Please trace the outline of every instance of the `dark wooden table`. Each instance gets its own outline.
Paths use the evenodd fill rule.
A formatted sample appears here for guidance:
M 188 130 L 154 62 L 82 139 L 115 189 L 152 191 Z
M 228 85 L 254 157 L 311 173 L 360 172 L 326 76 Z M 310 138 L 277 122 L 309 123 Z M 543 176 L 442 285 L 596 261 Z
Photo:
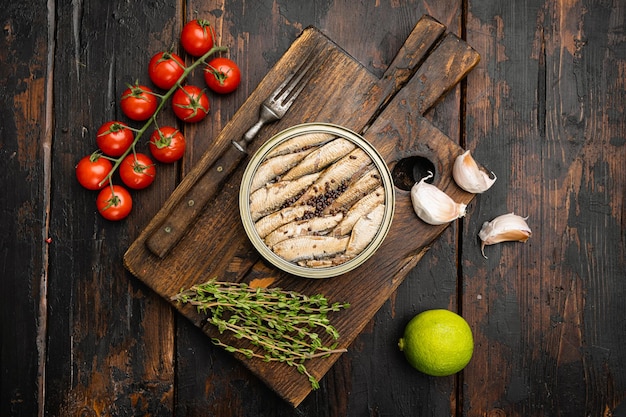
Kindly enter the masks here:
M 4 0 L 0 12 L 3 34 L 0 55 L 1 296 L 0 407 L 1 416 L 486 416 L 626 416 L 626 306 L 626 5 L 623 1 L 557 0 L 537 1 L 458 0 L 390 2 L 316 1 L 80 1 L 16 2 Z M 423 13 L 436 18 L 481 53 L 481 63 L 449 95 L 426 114 L 429 120 L 499 176 L 493 188 L 470 203 L 467 216 L 449 227 L 352 345 L 321 381 L 321 387 L 293 409 L 237 360 L 211 343 L 205 335 L 123 267 L 122 255 L 248 96 L 306 26 L 314 25 L 379 77 Z M 233 95 L 213 98 L 210 118 L 197 126 L 184 126 L 189 143 L 183 162 L 160 169 L 154 186 L 135 195 L 135 209 L 128 219 L 114 224 L 101 218 L 95 210 L 95 194 L 81 188 L 74 178 L 75 162 L 95 149 L 95 131 L 104 121 L 122 117 L 117 102 L 124 85 L 138 79 L 148 82 L 146 65 L 151 55 L 174 45 L 184 22 L 197 16 L 213 22 L 219 40 L 243 69 L 243 83 Z M 460 312 L 472 326 L 476 343 L 474 358 L 463 372 L 453 377 L 431 378 L 410 368 L 395 344 L 412 315 L 431 308 L 447 308 Z M 511 211 L 526 216 L 534 236 L 526 243 L 505 243 L 486 248 L 487 260 L 481 256 L 477 233 L 484 221 Z

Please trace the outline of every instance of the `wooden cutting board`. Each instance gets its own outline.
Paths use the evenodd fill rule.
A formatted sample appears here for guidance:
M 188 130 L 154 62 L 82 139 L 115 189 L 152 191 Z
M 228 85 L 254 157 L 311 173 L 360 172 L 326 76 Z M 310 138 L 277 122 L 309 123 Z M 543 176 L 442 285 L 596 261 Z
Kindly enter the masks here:
M 157 254 L 146 245 L 147 239 L 161 232 L 162 223 L 176 210 L 177 204 L 198 193 L 211 174 L 209 168 L 219 154 L 234 139 L 238 139 L 257 119 L 260 104 L 285 78 L 313 47 L 324 57 L 316 73 L 283 119 L 263 128 L 251 147 L 251 153 L 272 136 L 285 128 L 305 122 L 325 122 L 341 125 L 359 132 L 376 147 L 392 170 L 399 184 L 409 176 L 415 160 L 426 161 L 435 172 L 434 183 L 458 201 L 469 202 L 473 196 L 460 190 L 451 178 L 451 163 L 463 150 L 421 116 L 478 63 L 478 53 L 454 35 L 445 33 L 445 27 L 426 15 L 418 23 L 383 77 L 377 78 L 314 27 L 306 29 L 263 80 L 215 140 L 215 149 L 209 150 L 181 183 L 164 206 L 125 253 L 124 263 L 131 272 L 168 301 L 181 290 L 215 277 L 220 280 L 249 282 L 262 279 L 265 284 L 308 294 L 323 294 L 333 301 L 351 303 L 350 309 L 332 315 L 331 319 L 340 334 L 339 347 L 347 348 L 421 258 L 432 242 L 446 228 L 430 226 L 418 220 L 411 206 L 409 191 L 396 188 L 396 210 L 390 231 L 381 248 L 364 265 L 342 276 L 320 280 L 295 277 L 276 269 L 261 258 L 247 238 L 239 217 L 238 192 L 247 158 L 218 193 L 197 209 L 198 217 L 170 250 Z M 310 393 L 311 386 L 307 378 L 285 365 L 241 358 L 243 363 L 287 401 L 296 406 Z M 219 335 L 193 307 L 171 304 L 209 336 Z M 306 368 L 318 379 L 322 378 L 339 356 L 309 360 Z M 240 341 L 221 335 L 225 342 L 240 346 Z

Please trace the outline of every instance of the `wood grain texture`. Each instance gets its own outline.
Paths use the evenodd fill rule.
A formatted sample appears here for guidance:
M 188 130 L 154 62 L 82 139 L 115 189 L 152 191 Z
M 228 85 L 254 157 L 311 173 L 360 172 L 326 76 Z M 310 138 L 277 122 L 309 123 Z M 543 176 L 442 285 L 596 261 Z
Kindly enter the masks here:
M 175 186 L 176 166 L 161 166 L 151 193 L 133 193 L 135 208 L 130 222 L 111 223 L 101 218 L 94 205 L 97 193 L 82 190 L 75 178 L 74 166 L 81 157 L 96 151 L 95 134 L 100 125 L 109 120 L 126 120 L 117 105 L 122 91 L 137 79 L 147 80 L 146 65 L 152 54 L 169 48 L 181 25 L 181 10 L 173 3 L 158 1 L 142 7 L 123 2 L 110 3 L 106 7 L 95 2 L 58 2 L 55 12 L 58 17 L 54 31 L 58 48 L 55 57 L 55 119 L 53 164 L 57 174 L 52 184 L 54 199 L 51 217 L 51 229 L 54 242 L 50 262 L 49 314 L 63 319 L 52 320 L 49 327 L 48 353 L 50 358 L 46 383 L 46 408 L 51 415 L 168 415 L 173 411 L 174 389 L 174 322 L 171 308 L 145 286 L 119 268 L 124 250 Z M 166 112 L 159 123 L 175 123 L 174 118 Z M 136 150 L 147 153 L 146 142 L 141 142 Z M 137 129 L 141 124 L 128 122 Z
M 48 263 L 49 247 L 47 243 L 50 196 L 50 191 L 47 187 L 51 173 L 51 138 L 49 133 L 50 119 L 46 90 L 50 74 L 48 50 L 50 46 L 47 29 L 48 16 L 45 10 L 24 10 L 14 3 L 5 5 L 0 13 L 4 35 L 0 39 L 0 173 L 0 206 L 2 217 L 0 224 L 0 274 L 2 301 L 0 305 L 0 369 L 0 413 L 4 415 L 35 415 L 44 409 L 40 401 L 43 395 L 40 374 L 44 370 L 46 326 Z
M 482 63 L 468 80 L 467 113 L 468 145 L 480 159 L 490 161 L 489 168 L 500 175 L 491 197 L 477 199 L 465 226 L 463 275 L 465 284 L 462 310 L 474 325 L 477 345 L 476 356 L 464 375 L 465 393 L 472 414 L 520 416 L 537 415 L 609 415 L 625 398 L 626 379 L 616 352 L 622 350 L 621 319 L 623 315 L 624 275 L 624 205 L 626 177 L 624 166 L 624 78 L 611 75 L 624 66 L 624 39 L 617 41 L 615 30 L 624 24 L 623 7 L 616 10 L 601 4 L 588 5 L 581 2 L 521 2 L 502 9 L 469 1 L 468 41 L 484 52 Z M 486 248 L 487 261 L 471 255 L 477 251 L 474 237 L 481 222 L 511 210 L 527 217 L 534 234 L 527 244 L 511 243 Z
M 626 293 L 624 165 L 626 161 L 624 63 L 626 14 L 622 2 L 579 0 L 353 2 L 344 0 L 261 0 L 110 2 L 56 0 L 47 2 L 3 2 L 0 14 L 3 32 L 0 40 L 0 206 L 1 256 L 0 327 L 0 416 L 73 416 L 77 415 L 162 416 L 516 416 L 626 415 L 626 354 L 620 343 L 626 338 L 623 299 Z M 376 78 L 380 79 L 421 15 L 430 14 L 481 53 L 481 64 L 423 116 L 456 143 L 470 148 L 477 159 L 499 176 L 492 190 L 472 200 L 467 217 L 445 230 L 321 381 L 321 387 L 294 409 L 236 359 L 208 342 L 206 335 L 123 267 L 122 256 L 181 181 L 214 146 L 216 137 L 306 26 L 317 26 Z M 139 208 L 122 224 L 103 222 L 94 210 L 94 194 L 78 187 L 73 177 L 74 163 L 95 148 L 93 135 L 101 122 L 118 116 L 117 95 L 128 82 L 148 79 L 144 69 L 150 54 L 173 46 L 184 21 L 203 16 L 213 23 L 219 40 L 244 70 L 243 84 L 233 95 L 212 98 L 210 119 L 199 125 L 179 125 L 189 140 L 184 160 L 173 166 L 160 166 L 155 187 L 135 195 Z M 410 368 L 395 345 L 410 317 L 429 308 L 458 309 L 468 320 L 476 335 L 476 353 L 468 368 L 456 377 L 430 378 Z M 535 235 L 526 243 L 506 243 L 486 248 L 487 260 L 481 257 L 476 235 L 482 222 L 510 209 L 527 215 Z M 191 82 L 202 83 L 201 74 L 193 74 Z

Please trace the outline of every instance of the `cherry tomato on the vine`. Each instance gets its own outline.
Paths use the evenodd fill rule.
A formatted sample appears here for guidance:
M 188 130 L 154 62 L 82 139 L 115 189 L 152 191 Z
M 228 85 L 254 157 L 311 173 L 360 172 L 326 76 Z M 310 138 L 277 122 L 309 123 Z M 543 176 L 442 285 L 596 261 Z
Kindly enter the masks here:
M 136 83 L 136 84 L 127 88 L 122 94 L 120 105 L 124 114 L 131 119 L 137 121 L 144 121 L 151 117 L 156 111 L 158 104 L 158 99 L 149 87 Z
M 173 87 L 183 74 L 185 69 L 185 65 L 179 56 L 170 52 L 159 52 L 152 57 L 148 66 L 148 73 L 151 80 L 156 86 L 162 89 L 168 90 Z
M 154 163 L 147 155 L 140 153 L 135 154 L 131 153 L 123 159 L 119 167 L 119 174 L 122 181 L 127 187 L 134 189 L 142 189 L 147 187 L 155 180 L 156 170 Z
M 129 192 L 124 187 L 117 185 L 111 185 L 101 190 L 96 199 L 96 205 L 99 212 L 105 219 L 113 221 L 121 220 L 128 216 L 132 209 L 132 198 Z
M 186 146 L 186 141 L 183 134 L 176 128 L 169 126 L 164 126 L 157 129 L 151 134 L 149 148 L 154 158 L 163 163 L 172 163 L 178 160 L 183 156 Z
M 187 85 L 178 89 L 174 94 L 172 98 L 172 107 L 175 114 L 179 119 L 189 123 L 193 123 L 198 122 L 205 118 L 208 113 L 210 108 L 209 100 L 204 90 L 196 86 L 191 85 Z
M 214 32 L 212 26 L 207 20 L 197 19 L 188 22 L 183 28 L 181 34 L 181 43 L 185 51 L 189 54 L 195 57 L 201 56 L 208 52 L 213 47 L 214 41 Z
M 83 157 L 78 163 L 75 168 L 76 176 L 79 183 L 85 188 L 91 190 L 99 190 L 109 184 L 109 180 L 103 183 L 112 169 L 112 163 L 107 159 L 98 153 L 92 153 L 94 154 Z
M 130 147 L 134 140 L 134 132 L 124 123 L 116 121 L 110 121 L 105 123 L 98 129 L 96 139 L 97 146 L 105 154 L 109 156 L 116 157 L 120 156 Z
M 214 92 L 221 94 L 225 94 L 233 92 L 240 85 L 241 75 L 240 70 L 237 64 L 230 59 L 223 57 L 217 57 L 208 62 L 204 70 L 204 78 L 207 85 Z

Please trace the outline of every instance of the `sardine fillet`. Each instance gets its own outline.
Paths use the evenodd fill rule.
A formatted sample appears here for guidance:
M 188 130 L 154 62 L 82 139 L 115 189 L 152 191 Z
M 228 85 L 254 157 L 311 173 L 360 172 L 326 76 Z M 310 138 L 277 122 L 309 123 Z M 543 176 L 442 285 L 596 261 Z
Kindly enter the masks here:
M 360 200 L 351 207 L 345 215 L 343 219 L 333 231 L 333 235 L 337 236 L 348 235 L 352 230 L 356 222 L 362 217 L 370 213 L 380 204 L 385 204 L 384 188 L 381 186 Z
M 368 166 L 371 162 L 369 155 L 360 148 L 356 148 L 351 152 L 323 171 L 317 180 L 303 195 L 297 202 L 305 204 L 313 198 L 325 193 L 329 190 L 334 190 L 340 187 L 342 183 L 349 180 L 356 175 L 360 175 L 364 167 Z
M 296 152 L 313 147 L 321 145 L 336 137 L 330 133 L 317 132 L 315 133 L 302 134 L 286 140 L 271 150 L 267 157 L 272 157 Z
M 301 162 L 304 158 L 312 152 L 312 149 L 295 153 L 278 156 L 264 160 L 259 166 L 252 180 L 250 192 L 253 192 L 275 179 L 276 177 L 285 173 Z M 281 178 L 284 180 L 287 178 Z
M 272 250 L 279 256 L 288 261 L 293 262 L 298 262 L 303 260 L 318 259 L 335 255 L 345 251 L 348 243 L 349 237 L 342 237 L 338 238 L 330 236 L 297 236 L 283 241 L 273 246 Z
M 356 148 L 355 143 L 343 138 L 338 138 L 329 142 L 309 153 L 302 161 L 298 163 L 285 174 L 282 179 L 287 180 L 292 180 L 304 175 L 320 171 L 339 159 L 343 157 Z
M 265 243 L 270 248 L 282 241 L 296 236 L 311 235 L 318 235 L 327 233 L 339 223 L 344 216 L 340 213 L 333 216 L 314 217 L 310 219 L 290 222 L 276 229 L 265 237 Z
M 255 228 L 258 234 L 262 239 L 276 229 L 299 218 L 303 217 L 306 213 L 315 211 L 315 207 L 306 205 L 301 205 L 303 206 L 288 207 L 270 214 L 258 220 L 255 224 Z
M 331 214 L 339 211 L 348 209 L 361 199 L 383 184 L 377 167 L 368 171 L 353 183 L 328 206 L 324 209 L 323 214 Z
M 300 261 L 297 263 L 301 266 L 313 268 L 326 268 L 340 265 L 354 258 L 354 257 L 343 254 L 339 254 L 329 258 L 306 260 Z
M 358 219 L 355 224 L 350 235 L 350 239 L 346 251 L 346 255 L 351 256 L 355 256 L 362 252 L 372 241 L 378 232 L 384 218 L 385 204 L 380 204 L 370 213 Z
M 262 217 L 267 215 L 278 209 L 289 199 L 298 195 L 315 181 L 319 177 L 318 173 L 305 176 L 293 181 L 281 181 L 267 185 L 250 194 L 250 211 L 252 219 L 255 222 Z

